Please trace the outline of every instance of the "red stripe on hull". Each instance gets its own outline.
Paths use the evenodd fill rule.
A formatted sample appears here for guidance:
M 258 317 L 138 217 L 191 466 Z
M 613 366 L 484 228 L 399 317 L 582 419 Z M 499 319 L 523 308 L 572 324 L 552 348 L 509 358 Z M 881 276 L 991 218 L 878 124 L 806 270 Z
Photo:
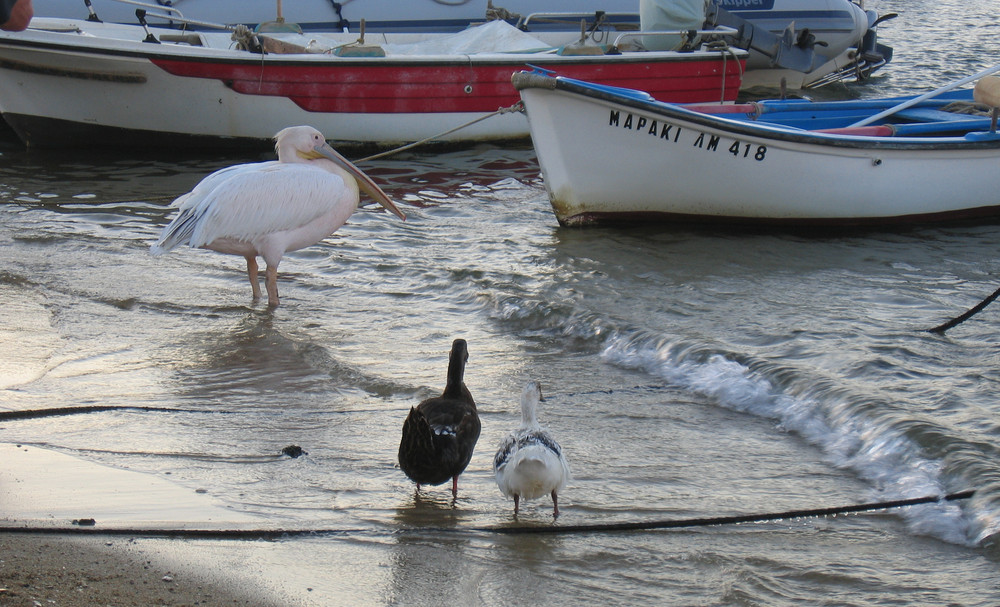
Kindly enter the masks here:
M 493 65 L 446 64 L 440 65 L 357 65 L 329 65 L 220 63 L 158 59 L 150 59 L 155 65 L 175 76 L 216 79 L 240 94 L 287 97 L 306 111 L 329 113 L 410 113 L 489 112 L 516 103 L 520 98 L 510 82 L 511 74 L 527 67 L 524 63 Z M 546 64 L 540 60 L 535 63 L 557 70 L 558 75 L 614 86 L 644 90 L 659 100 L 680 103 L 735 100 L 741 83 L 742 64 L 734 60 L 682 60 L 668 61 L 635 61 L 611 63 L 574 63 Z M 725 68 L 725 92 L 723 96 L 723 64 Z

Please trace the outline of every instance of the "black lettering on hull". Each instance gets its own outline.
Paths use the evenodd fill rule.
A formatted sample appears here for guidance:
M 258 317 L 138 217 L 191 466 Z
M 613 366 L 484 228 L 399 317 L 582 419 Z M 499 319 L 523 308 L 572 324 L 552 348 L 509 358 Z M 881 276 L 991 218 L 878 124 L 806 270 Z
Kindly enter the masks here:
M 675 143 L 679 142 L 683 129 L 679 126 L 643 116 L 626 113 L 623 120 L 621 110 L 610 110 L 608 126 L 632 130 L 656 137 L 662 140 Z M 767 145 L 756 145 L 736 140 L 726 147 L 721 136 L 697 131 L 692 146 L 708 151 L 715 152 L 719 150 L 720 145 L 736 158 L 751 158 L 759 163 L 765 159 L 767 151 Z

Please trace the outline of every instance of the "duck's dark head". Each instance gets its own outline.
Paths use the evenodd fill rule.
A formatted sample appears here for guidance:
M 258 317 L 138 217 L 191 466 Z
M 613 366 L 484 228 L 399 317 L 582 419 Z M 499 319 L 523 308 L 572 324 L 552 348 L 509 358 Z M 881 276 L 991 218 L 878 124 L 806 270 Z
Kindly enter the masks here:
M 464 366 L 468 359 L 468 349 L 467 342 L 463 339 L 454 339 L 450 355 L 450 365 L 454 365 L 458 364 Z
M 446 394 L 460 393 L 464 395 L 468 392 L 464 385 L 464 371 L 468 356 L 467 342 L 463 339 L 455 339 L 450 353 L 447 382 Z M 471 394 L 468 398 L 471 400 Z

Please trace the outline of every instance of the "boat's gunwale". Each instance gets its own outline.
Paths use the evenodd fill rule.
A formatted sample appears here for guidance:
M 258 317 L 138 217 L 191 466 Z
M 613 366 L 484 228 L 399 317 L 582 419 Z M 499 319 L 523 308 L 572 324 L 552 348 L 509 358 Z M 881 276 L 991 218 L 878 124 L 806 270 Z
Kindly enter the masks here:
M 536 53 L 500 52 L 406 55 L 378 57 L 341 57 L 323 53 L 258 54 L 236 49 L 226 49 L 215 46 L 192 46 L 174 43 L 155 44 L 127 38 L 86 36 L 76 31 L 52 31 L 40 29 L 13 33 L 0 32 L 0 47 L 27 48 L 50 51 L 104 56 L 185 61 L 207 63 L 265 65 L 271 67 L 314 67 L 318 65 L 363 67 L 368 66 L 405 67 L 432 65 L 438 67 L 501 66 L 514 65 L 520 67 L 538 63 L 554 65 L 607 63 L 612 64 L 647 63 L 668 58 L 677 62 L 715 61 L 722 55 L 737 61 L 745 61 L 750 53 L 741 49 L 697 49 L 690 51 L 647 51 L 597 55 L 562 55 L 555 53 Z
M 635 91 L 636 95 L 630 95 L 625 92 L 617 92 L 611 88 L 559 76 L 553 77 L 534 72 L 518 72 L 512 76 L 512 82 L 519 91 L 527 88 L 550 89 L 643 111 L 662 117 L 693 124 L 706 129 L 716 130 L 737 138 L 753 137 L 765 140 L 817 146 L 821 148 L 840 148 L 864 150 L 895 150 L 918 151 L 953 150 L 992 150 L 1000 148 L 1000 138 L 976 140 L 971 140 L 964 137 L 909 137 L 903 138 L 845 135 L 807 131 L 766 123 L 740 121 L 690 110 L 676 104 L 641 98 L 641 91 Z

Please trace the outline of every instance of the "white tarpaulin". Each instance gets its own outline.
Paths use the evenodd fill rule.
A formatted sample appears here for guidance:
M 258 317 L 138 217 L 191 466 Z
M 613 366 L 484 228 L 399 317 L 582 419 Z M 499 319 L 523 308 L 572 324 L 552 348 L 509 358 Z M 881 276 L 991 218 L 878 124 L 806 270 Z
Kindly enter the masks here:
M 513 52 L 536 51 L 551 48 L 548 44 L 513 26 L 503 20 L 494 20 L 481 25 L 471 27 L 451 35 L 431 38 L 427 40 L 403 44 L 385 43 L 381 45 L 384 49 L 387 55 L 437 55 L 474 54 L 488 52 Z
M 640 18 L 640 27 L 643 32 L 662 31 L 695 30 L 702 29 L 705 20 L 707 7 L 710 0 L 640 0 L 639 4 Z M 659 35 L 657 36 L 643 36 L 642 43 L 648 50 L 678 50 L 683 44 L 686 37 L 679 35 Z
M 390 34 L 386 36 L 379 34 L 368 34 L 366 41 L 367 46 L 377 46 L 388 56 L 469 55 L 483 53 L 500 53 L 539 52 L 552 50 L 551 45 L 501 20 L 495 20 L 451 34 Z M 309 33 L 311 35 L 295 34 L 267 34 L 273 38 L 296 45 L 306 52 L 326 53 L 344 45 L 344 41 Z M 385 39 L 400 38 L 411 42 L 389 42 Z

